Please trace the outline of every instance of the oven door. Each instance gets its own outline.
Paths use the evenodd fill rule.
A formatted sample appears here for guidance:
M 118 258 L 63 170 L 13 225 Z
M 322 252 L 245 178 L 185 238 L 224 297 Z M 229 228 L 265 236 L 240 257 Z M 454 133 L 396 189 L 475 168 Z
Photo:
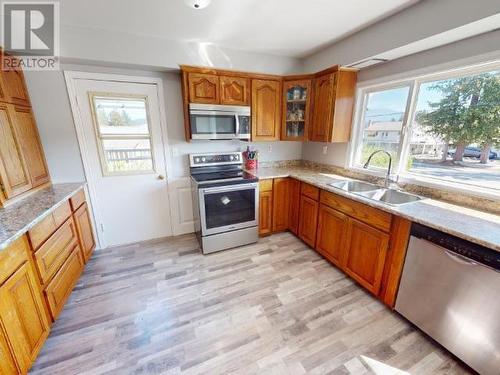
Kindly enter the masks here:
M 259 225 L 258 224 L 258 183 L 252 183 L 250 184 L 244 184 L 220 187 L 204 188 L 199 188 L 199 198 L 201 231 L 203 236 L 235 230 Z
M 192 139 L 233 139 L 238 138 L 239 128 L 239 120 L 238 115 L 232 112 L 212 111 L 203 111 L 198 110 L 190 112 L 190 117 L 191 135 Z

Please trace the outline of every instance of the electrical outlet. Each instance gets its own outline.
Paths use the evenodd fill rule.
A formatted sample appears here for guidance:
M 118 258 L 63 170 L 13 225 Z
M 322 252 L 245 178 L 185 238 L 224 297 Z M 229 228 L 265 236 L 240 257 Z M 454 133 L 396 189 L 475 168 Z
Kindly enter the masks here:
M 270 152 L 271 154 L 272 150 L 272 146 L 270 143 L 268 146 L 268 152 Z
M 178 147 L 173 147 L 171 148 L 172 156 L 174 157 L 178 157 L 179 155 L 179 151 Z
M 326 146 L 323 146 L 322 151 L 323 155 L 327 155 L 328 151 L 328 146 L 324 145 Z

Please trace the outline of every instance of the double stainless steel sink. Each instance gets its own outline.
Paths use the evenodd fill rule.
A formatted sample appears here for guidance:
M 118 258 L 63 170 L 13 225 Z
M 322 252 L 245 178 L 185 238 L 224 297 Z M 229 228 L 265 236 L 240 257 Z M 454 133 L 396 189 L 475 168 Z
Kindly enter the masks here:
M 377 201 L 396 206 L 418 201 L 424 199 L 422 197 L 397 190 L 388 188 L 382 188 L 374 184 L 353 180 L 348 180 L 344 181 L 338 181 L 328 184 L 333 187 Z

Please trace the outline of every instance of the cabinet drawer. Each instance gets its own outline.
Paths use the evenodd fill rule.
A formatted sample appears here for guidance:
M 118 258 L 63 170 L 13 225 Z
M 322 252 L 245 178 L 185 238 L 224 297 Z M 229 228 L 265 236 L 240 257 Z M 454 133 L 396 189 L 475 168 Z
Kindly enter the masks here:
M 324 204 L 348 215 L 364 222 L 374 227 L 385 231 L 389 231 L 391 226 L 392 215 L 384 211 L 368 206 L 368 205 L 351 200 L 326 191 L 322 191 L 320 201 Z
M 273 179 L 265 179 L 259 181 L 259 188 L 260 192 L 271 191 L 273 190 Z
M 68 200 L 56 208 L 52 213 L 48 215 L 32 228 L 28 233 L 34 250 L 38 249 L 42 243 L 54 233 L 56 229 L 64 223 L 71 215 L 71 211 L 70 206 Z
M 306 196 L 312 199 L 317 201 L 319 198 L 319 188 L 316 187 L 306 183 L 301 183 L 301 194 Z
M 76 229 L 72 218 L 70 218 L 45 242 L 35 254 L 35 259 L 43 284 L 46 284 L 57 271 L 64 262 L 74 247 L 77 242 L 77 238 Z
M 83 267 L 83 262 L 79 254 L 81 249 L 76 245 L 73 249 L 70 255 L 53 279 L 48 285 L 45 290 L 45 294 L 50 310 L 52 316 L 54 320 L 56 319 L 63 307 L 82 271 Z
M 27 259 L 27 251 L 29 251 L 29 246 L 26 238 L 27 237 L 23 236 L 15 241 L 5 249 L 0 252 L 0 285 L 22 265 Z
M 75 211 L 86 201 L 85 193 L 83 189 L 81 189 L 70 198 L 71 206 L 72 210 Z

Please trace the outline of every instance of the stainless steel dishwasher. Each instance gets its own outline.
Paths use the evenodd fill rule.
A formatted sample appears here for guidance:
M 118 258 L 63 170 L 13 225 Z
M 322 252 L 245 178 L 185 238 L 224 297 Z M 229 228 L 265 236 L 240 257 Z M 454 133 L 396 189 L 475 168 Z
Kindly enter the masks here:
M 492 250 L 418 224 L 413 224 L 395 309 L 397 311 L 475 370 L 481 374 L 500 374 L 500 253 Z

